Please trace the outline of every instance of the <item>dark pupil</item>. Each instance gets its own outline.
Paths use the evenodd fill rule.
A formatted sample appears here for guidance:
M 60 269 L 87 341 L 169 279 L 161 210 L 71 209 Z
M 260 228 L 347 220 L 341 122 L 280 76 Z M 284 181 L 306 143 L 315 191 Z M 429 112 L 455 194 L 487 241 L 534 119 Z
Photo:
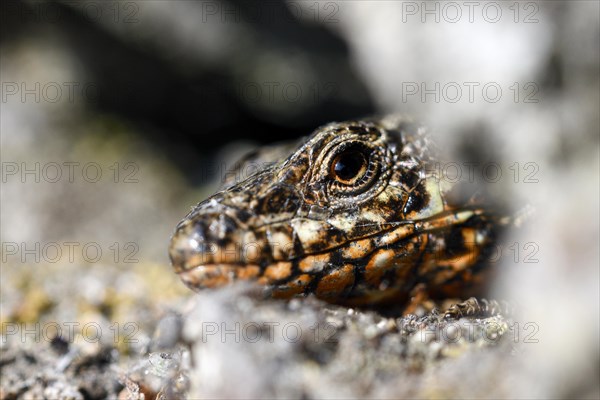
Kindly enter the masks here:
M 337 160 L 334 166 L 335 173 L 340 179 L 345 180 L 349 180 L 353 178 L 360 172 L 363 167 L 365 163 L 365 159 L 364 155 L 358 152 L 350 152 L 340 156 Z

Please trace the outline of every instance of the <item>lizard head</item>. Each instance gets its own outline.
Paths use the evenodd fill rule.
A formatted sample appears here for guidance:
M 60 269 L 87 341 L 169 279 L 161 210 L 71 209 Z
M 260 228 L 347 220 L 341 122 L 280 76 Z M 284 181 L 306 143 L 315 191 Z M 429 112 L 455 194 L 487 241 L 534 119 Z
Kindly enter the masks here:
M 436 151 L 423 129 L 410 124 L 352 121 L 327 125 L 318 129 L 300 145 L 280 152 L 269 147 L 266 158 L 257 152 L 237 167 L 241 169 L 250 163 L 267 160 L 259 170 L 242 181 L 229 180 L 224 189 L 197 205 L 178 225 L 171 241 L 170 257 L 175 270 L 187 285 L 197 290 L 222 286 L 236 280 L 256 280 L 281 297 L 314 292 L 319 297 L 336 302 L 341 298 L 363 297 L 365 293 L 379 293 L 383 299 L 402 290 L 414 283 L 406 266 L 413 267 L 427 245 L 427 232 L 468 220 L 473 213 L 449 214 L 444 199 L 444 184 L 432 174 Z M 438 224 L 432 216 L 440 216 Z

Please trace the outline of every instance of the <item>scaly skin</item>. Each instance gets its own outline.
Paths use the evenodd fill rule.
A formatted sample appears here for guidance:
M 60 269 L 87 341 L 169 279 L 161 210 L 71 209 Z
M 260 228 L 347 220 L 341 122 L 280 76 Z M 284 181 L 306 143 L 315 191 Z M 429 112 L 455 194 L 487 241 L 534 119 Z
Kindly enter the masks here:
M 453 204 L 452 186 L 435 175 L 435 163 L 439 162 L 438 151 L 424 129 L 401 117 L 390 116 L 382 119 L 334 123 L 321 127 L 297 146 L 287 144 L 251 154 L 239 165 L 238 171 L 261 169 L 237 184 L 233 173 L 225 183 L 225 188 L 196 206 L 178 225 L 171 241 L 170 255 L 174 269 L 185 283 L 195 290 L 220 287 L 236 280 L 252 280 L 262 284 L 273 297 L 287 298 L 311 293 L 328 302 L 350 305 L 377 305 L 387 303 L 406 303 L 417 290 L 432 298 L 464 298 L 480 294 L 491 267 L 487 261 L 504 219 L 471 198 L 462 204 Z

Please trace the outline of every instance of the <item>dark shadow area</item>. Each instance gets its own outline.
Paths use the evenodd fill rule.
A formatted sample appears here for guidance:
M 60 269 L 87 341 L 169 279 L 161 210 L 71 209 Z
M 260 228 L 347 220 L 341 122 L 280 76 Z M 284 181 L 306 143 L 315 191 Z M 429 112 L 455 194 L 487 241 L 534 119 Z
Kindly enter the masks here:
M 217 148 L 237 139 L 254 140 L 262 143 L 291 139 L 308 134 L 320 124 L 362 116 L 374 112 L 374 107 L 365 86 L 350 65 L 347 46 L 341 38 L 322 26 L 295 18 L 282 2 L 255 3 L 242 0 L 229 3 L 214 3 L 229 7 L 236 12 L 232 20 L 225 12 L 218 16 L 213 8 L 211 15 L 201 2 L 190 2 L 188 8 L 197 11 L 198 23 L 226 24 L 219 29 L 236 29 L 243 25 L 244 37 L 252 36 L 254 40 L 242 42 L 243 37 L 233 37 L 241 44 L 225 50 L 228 56 L 215 63 L 204 63 L 202 49 L 196 54 L 181 54 L 176 59 L 165 57 L 159 50 L 130 39 L 138 34 L 136 24 L 126 32 L 108 29 L 106 25 L 90 19 L 80 11 L 64 3 L 2 1 L 2 44 L 9 44 L 23 38 L 51 32 L 65 41 L 84 71 L 87 82 L 94 82 L 94 96 L 89 99 L 89 112 L 116 116 L 144 132 L 144 139 L 161 149 L 194 183 L 198 159 L 213 155 Z M 302 67 L 289 74 L 290 81 L 270 77 L 270 69 L 285 68 L 276 62 L 289 57 L 300 59 L 311 68 L 313 80 L 301 81 Z M 168 46 L 179 47 L 165 31 L 161 38 Z M 269 54 L 275 54 L 274 61 L 269 62 Z M 298 87 L 302 92 L 299 100 Z

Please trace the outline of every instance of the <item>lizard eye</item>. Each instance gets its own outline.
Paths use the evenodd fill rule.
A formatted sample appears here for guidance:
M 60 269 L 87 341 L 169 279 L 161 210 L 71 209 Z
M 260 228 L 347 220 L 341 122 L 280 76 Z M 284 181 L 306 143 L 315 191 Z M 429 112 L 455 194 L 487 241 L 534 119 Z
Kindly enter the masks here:
M 330 188 L 336 193 L 348 195 L 355 195 L 366 191 L 375 183 L 380 171 L 380 161 L 376 151 L 368 146 L 359 142 L 353 142 L 342 145 L 330 159 L 329 168 L 330 184 Z
M 355 150 L 349 150 L 351 151 L 346 151 L 336 156 L 331 164 L 332 174 L 340 183 L 347 184 L 352 184 L 352 180 L 359 179 L 367 171 L 367 160 L 364 154 Z

